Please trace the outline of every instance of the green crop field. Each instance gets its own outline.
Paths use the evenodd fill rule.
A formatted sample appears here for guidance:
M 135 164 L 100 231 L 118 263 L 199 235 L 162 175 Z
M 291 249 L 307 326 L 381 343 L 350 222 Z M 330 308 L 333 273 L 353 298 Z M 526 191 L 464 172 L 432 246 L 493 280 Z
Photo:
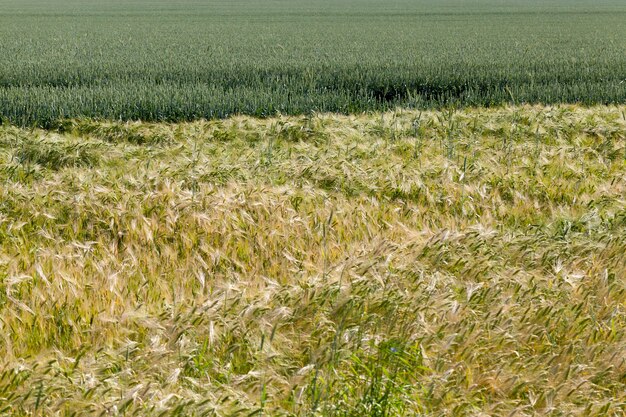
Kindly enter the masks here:
M 16 124 L 50 126 L 58 118 L 82 116 L 103 118 L 176 121 L 244 114 L 263 116 L 330 111 L 348 112 L 405 107 L 430 107 L 453 103 L 484 106 L 512 102 L 553 103 L 626 103 L 626 3 L 620 0 L 440 0 L 298 0 L 182 1 L 0 0 L 0 116 Z

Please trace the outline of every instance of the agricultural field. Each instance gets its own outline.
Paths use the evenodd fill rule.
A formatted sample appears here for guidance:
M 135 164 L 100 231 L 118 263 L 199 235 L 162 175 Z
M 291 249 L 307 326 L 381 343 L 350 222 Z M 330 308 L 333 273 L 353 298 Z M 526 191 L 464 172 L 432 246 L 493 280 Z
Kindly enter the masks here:
M 0 115 L 5 121 L 24 126 L 51 127 L 58 118 L 88 117 L 112 120 L 176 121 L 219 118 L 237 114 L 268 116 L 332 111 L 344 113 L 405 108 L 436 108 L 444 105 L 487 106 L 516 103 L 558 103 L 609 104 L 626 102 L 626 2 L 619 0 L 242 0 L 234 1 L 166 0 L 0 0 Z
M 0 0 L 0 416 L 312 416 L 316 417 L 405 416 L 626 416 L 626 2 L 622 0 L 106 0 Z
M 99 122 L 88 119 L 65 120 L 53 130 L 0 126 L 0 414 L 15 416 L 131 415 L 144 416 L 405 416 L 624 416 L 626 406 L 626 106 L 525 106 L 486 109 L 408 110 L 355 115 L 319 114 L 258 119 L 245 116 L 185 123 Z

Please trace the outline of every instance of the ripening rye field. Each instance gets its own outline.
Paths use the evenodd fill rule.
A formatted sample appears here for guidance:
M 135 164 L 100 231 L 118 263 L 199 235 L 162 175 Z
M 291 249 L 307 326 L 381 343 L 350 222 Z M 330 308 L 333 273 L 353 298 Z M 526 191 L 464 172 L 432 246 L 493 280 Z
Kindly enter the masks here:
M 626 416 L 626 3 L 622 0 L 177 0 L 0 0 L 0 416 Z
M 0 0 L 0 116 L 17 125 L 48 127 L 60 118 L 89 117 L 119 120 L 182 121 L 242 114 L 265 116 L 331 111 L 347 113 L 403 107 L 426 108 L 448 105 L 490 106 L 516 102 L 605 104 L 626 103 L 626 1 L 618 0 L 166 0 Z
M 0 126 L 0 414 L 15 416 L 133 415 L 142 416 L 401 416 L 624 416 L 626 404 L 626 106 L 529 106 L 433 111 L 399 111 L 348 116 L 327 114 L 259 119 L 240 116 L 224 120 L 171 124 L 124 122 L 64 121 L 54 131 Z

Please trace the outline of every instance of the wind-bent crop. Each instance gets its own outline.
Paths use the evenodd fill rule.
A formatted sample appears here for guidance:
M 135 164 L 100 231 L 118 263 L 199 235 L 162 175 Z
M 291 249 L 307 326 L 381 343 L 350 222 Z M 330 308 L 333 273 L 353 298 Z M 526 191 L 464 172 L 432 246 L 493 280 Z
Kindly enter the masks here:
M 622 415 L 626 410 L 626 159 L 626 122 L 623 107 L 522 107 L 459 110 L 446 113 L 399 110 L 384 114 L 345 116 L 323 114 L 265 119 L 235 117 L 220 121 L 166 124 L 68 121 L 54 131 L 0 126 L 0 413 L 10 415 L 318 415 L 322 416 L 460 415 Z

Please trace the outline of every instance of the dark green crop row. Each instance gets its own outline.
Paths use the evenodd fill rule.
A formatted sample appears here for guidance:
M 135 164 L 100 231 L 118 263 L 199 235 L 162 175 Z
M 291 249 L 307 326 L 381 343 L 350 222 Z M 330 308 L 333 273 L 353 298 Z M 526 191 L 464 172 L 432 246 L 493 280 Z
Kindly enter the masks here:
M 614 0 L 525 0 L 386 0 L 299 0 L 183 1 L 146 0 L 97 2 L 93 0 L 0 0 L 0 116 L 14 123 L 48 125 L 60 118 L 81 116 L 114 119 L 175 120 L 221 117 L 237 113 L 260 115 L 325 111 L 351 112 L 383 109 L 396 106 L 427 107 L 454 104 L 488 106 L 511 102 L 535 102 L 626 103 L 626 3 Z

